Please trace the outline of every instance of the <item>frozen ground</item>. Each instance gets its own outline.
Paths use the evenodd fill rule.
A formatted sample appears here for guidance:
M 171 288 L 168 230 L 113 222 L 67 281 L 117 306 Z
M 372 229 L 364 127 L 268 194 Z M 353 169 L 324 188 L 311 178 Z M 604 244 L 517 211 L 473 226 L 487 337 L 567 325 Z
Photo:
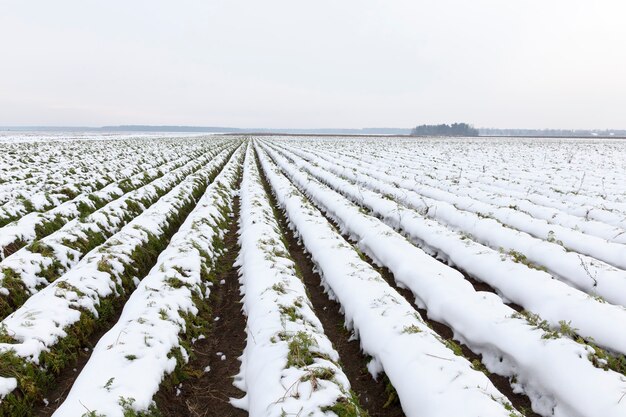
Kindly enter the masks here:
M 577 139 L 241 136 L 153 134 L 49 134 L 2 132 L 0 142 L 0 414 L 74 416 L 196 415 L 309 416 L 524 416 L 589 417 L 626 415 L 626 237 L 626 141 L 615 139 Z

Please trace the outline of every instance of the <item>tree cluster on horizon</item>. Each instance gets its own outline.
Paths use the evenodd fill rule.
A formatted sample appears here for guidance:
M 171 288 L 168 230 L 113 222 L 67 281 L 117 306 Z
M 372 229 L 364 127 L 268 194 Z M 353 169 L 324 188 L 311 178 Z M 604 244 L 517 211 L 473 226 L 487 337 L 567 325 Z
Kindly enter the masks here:
M 466 123 L 452 123 L 454 124 L 426 125 L 420 125 L 411 130 L 411 135 L 416 136 L 473 136 L 471 137 L 479 136 L 479 130 Z

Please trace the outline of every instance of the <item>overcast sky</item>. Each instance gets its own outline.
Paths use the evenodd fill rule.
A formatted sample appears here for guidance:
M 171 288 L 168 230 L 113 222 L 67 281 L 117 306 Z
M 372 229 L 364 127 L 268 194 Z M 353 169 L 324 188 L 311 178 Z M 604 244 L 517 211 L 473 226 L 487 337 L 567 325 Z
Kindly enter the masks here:
M 408 127 L 416 124 L 465 121 L 481 127 L 626 128 L 626 0 L 613 0 L 149 0 L 0 0 L 0 125 L 54 125 L 171 124 L 252 127 Z

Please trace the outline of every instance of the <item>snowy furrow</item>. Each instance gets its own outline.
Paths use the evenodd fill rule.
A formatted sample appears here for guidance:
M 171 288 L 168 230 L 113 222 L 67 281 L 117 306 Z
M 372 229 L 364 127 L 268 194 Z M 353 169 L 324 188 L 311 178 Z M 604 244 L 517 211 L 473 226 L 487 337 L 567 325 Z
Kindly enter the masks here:
M 122 141 L 90 141 L 22 143 L 3 144 L 4 156 L 8 155 L 8 161 L 0 161 L 0 200 L 5 208 L 16 207 L 30 211 L 34 209 L 42 209 L 53 202 L 64 201 L 74 195 L 86 192 L 101 183 L 113 182 L 187 154 L 202 152 L 210 149 L 212 144 L 202 140 L 169 140 L 159 139 L 146 141 L 139 138 L 130 138 Z M 4 219 L 0 224 L 4 225 L 8 219 Z
M 518 415 L 505 397 L 501 395 L 484 374 L 473 369 L 467 360 L 454 354 L 432 330 L 424 323 L 419 315 L 401 295 L 387 284 L 371 266 L 362 260 L 352 246 L 341 237 L 321 214 L 262 154 L 261 163 L 280 205 L 298 234 L 317 267 L 328 292 L 341 303 L 346 319 L 347 326 L 354 329 L 360 340 L 363 351 L 373 357 L 367 368 L 375 377 L 384 371 L 397 392 L 404 412 L 408 417 L 491 416 L 513 416 Z
M 536 204 L 525 198 L 521 198 L 488 192 L 473 186 L 464 186 L 449 184 L 430 179 L 428 179 L 419 185 L 415 184 L 414 187 L 419 187 L 423 192 L 449 196 L 454 195 L 459 202 L 454 204 L 461 208 L 475 210 L 474 201 L 478 201 L 496 206 L 499 206 L 498 211 L 509 224 L 515 226 L 515 220 L 520 217 L 518 213 L 523 213 L 536 220 L 540 219 L 548 223 L 549 231 L 554 231 L 552 225 L 559 226 L 603 239 L 607 241 L 626 245 L 626 229 L 619 226 L 620 222 L 613 222 L 618 225 L 611 224 L 570 214 L 560 209 Z M 538 222 L 542 227 L 536 236 L 540 237 L 545 236 L 545 227 L 543 222 Z M 530 233 L 535 234 L 531 229 Z
M 89 360 L 77 378 L 66 399 L 56 411 L 53 416 L 81 416 L 85 411 L 85 407 L 97 414 L 112 417 L 122 417 L 132 411 L 136 413 L 145 412 L 153 408 L 153 396 L 159 389 L 161 382 L 179 366 L 184 366 L 187 355 L 186 343 L 191 343 L 201 329 L 194 321 L 194 317 L 207 306 L 211 283 L 207 278 L 221 252 L 213 243 L 224 238 L 228 218 L 232 212 L 232 199 L 237 192 L 235 188 L 243 155 L 243 146 L 231 158 L 223 170 L 210 185 L 164 251 L 160 254 L 156 264 L 138 286 L 125 304 L 123 312 L 117 322 L 98 342 Z
M 0 318 L 4 317 L 25 301 L 29 295 L 34 294 L 77 264 L 87 252 L 105 241 L 179 183 L 200 175 L 208 181 L 224 163 L 232 149 L 226 149 L 214 156 L 213 151 L 171 172 L 107 205 L 81 220 L 75 219 L 56 232 L 18 251 L 1 262 L 0 280 Z M 196 171 L 196 176 L 189 177 Z
M 123 165 L 114 157 L 122 155 L 114 154 L 104 158 L 94 158 L 93 150 L 85 155 L 86 159 L 96 166 L 89 166 L 82 162 L 76 162 L 63 158 L 63 163 L 57 163 L 49 167 L 34 161 L 35 157 L 31 155 L 17 155 L 16 159 L 21 157 L 29 160 L 34 165 L 31 170 L 16 163 L 13 170 L 4 177 L 0 175 L 0 193 L 2 204 L 0 208 L 0 225 L 4 225 L 12 219 L 32 210 L 43 210 L 48 206 L 58 204 L 82 192 L 88 192 L 100 188 L 107 183 L 121 179 L 125 176 L 134 175 L 142 170 L 141 164 L 135 164 L 127 169 L 120 169 Z M 42 155 L 36 155 L 40 158 L 48 155 L 52 160 L 57 158 L 44 150 Z M 22 179 L 17 179 L 15 174 L 27 176 Z M 127 163 L 131 162 L 129 157 L 125 159 Z
M 516 177 L 514 181 L 508 178 L 503 179 L 490 176 L 486 176 L 478 172 L 472 173 L 463 172 L 462 177 L 463 181 L 491 187 L 509 192 L 513 191 L 517 193 L 532 194 L 540 198 L 545 196 L 551 198 L 556 194 L 563 200 L 568 202 L 573 205 L 597 207 L 599 206 L 607 210 L 623 214 L 626 213 L 626 203 L 622 201 L 618 201 L 609 199 L 611 194 L 605 190 L 599 191 L 598 194 L 585 194 L 582 188 L 577 189 L 573 186 L 569 190 L 560 188 L 564 185 L 560 179 L 555 182 L 548 182 L 544 180 L 529 183 L 520 181 Z M 580 178 L 579 183 L 584 182 L 584 178 Z
M 73 353 L 98 326 L 103 326 L 128 295 L 133 291 L 157 260 L 157 255 L 164 249 L 170 237 L 183 222 L 209 184 L 206 172 L 191 175 L 99 247 L 89 253 L 73 268 L 58 279 L 31 297 L 17 310 L 3 320 L 0 325 L 0 368 L 7 367 L 15 377 L 0 377 L 0 385 L 8 386 L 17 378 L 17 389 L 0 392 L 0 414 L 14 407 L 28 407 L 61 368 L 73 359 Z
M 560 198 L 561 194 L 555 193 L 551 195 L 542 195 L 520 191 L 498 189 L 487 184 L 481 184 L 474 182 L 473 185 L 483 190 L 496 192 L 502 195 L 522 199 L 526 199 L 537 205 L 560 210 L 568 214 L 587 220 L 592 220 L 603 223 L 622 229 L 626 230 L 626 214 L 622 212 L 612 210 L 608 208 L 601 202 L 572 203 Z
M 503 180 L 479 174 L 475 175 L 470 175 L 463 171 L 451 172 L 447 175 L 439 174 L 442 169 L 436 165 L 427 165 L 416 169 L 405 166 L 405 171 L 420 176 L 420 181 L 431 176 L 432 184 L 445 184 L 472 187 L 482 191 L 495 193 L 501 196 L 527 200 L 536 205 L 559 210 L 571 215 L 576 216 L 584 220 L 593 220 L 626 230 L 626 211 L 611 206 L 602 198 L 589 198 L 572 200 L 568 195 L 552 187 L 540 194 L 534 187 L 527 188 L 515 186 L 515 180 Z M 394 162 L 390 159 L 388 167 L 394 167 Z
M 598 194 L 608 192 L 610 197 L 616 191 L 623 194 L 623 185 L 626 180 L 624 171 L 613 171 L 615 165 L 610 158 L 623 150 L 623 143 L 619 140 L 575 139 L 571 138 L 555 139 L 485 138 L 440 138 L 433 140 L 426 138 L 394 138 L 393 142 L 400 142 L 398 146 L 394 146 L 391 151 L 383 148 L 377 153 L 405 163 L 421 164 L 426 157 L 437 164 L 445 167 L 448 161 L 470 172 L 487 172 L 499 177 L 519 178 L 531 182 L 559 182 L 569 185 L 572 191 L 580 189 L 585 192 Z M 399 155 L 394 152 L 399 147 L 408 152 Z M 567 166 L 568 170 L 560 170 L 560 166 Z M 514 159 L 520 163 L 513 164 Z M 536 176 L 537 171 L 542 175 Z
M 567 213 L 567 206 L 562 202 L 528 193 L 516 193 L 510 190 L 494 192 L 494 187 L 487 184 L 480 187 L 476 182 L 465 185 L 461 185 L 441 178 L 432 178 L 423 175 L 410 177 L 405 174 L 408 180 L 423 182 L 428 186 L 446 189 L 454 194 L 466 196 L 499 205 L 505 208 L 509 208 L 509 214 L 513 211 L 525 211 L 533 217 L 545 220 L 556 225 L 546 228 L 542 222 L 535 221 L 537 226 L 528 231 L 538 237 L 546 238 L 546 230 L 556 232 L 552 229 L 564 230 L 564 236 L 563 241 L 567 240 L 571 245 L 576 245 L 578 234 L 562 229 L 559 225 L 569 229 L 578 230 L 617 243 L 626 243 L 626 236 L 624 232 L 626 225 L 625 216 L 602 209 L 602 204 L 600 200 L 593 206 L 588 206 L 583 209 L 579 205 L 574 206 L 576 215 Z M 426 168 L 421 172 L 435 172 Z M 515 217 L 508 221 L 514 222 Z M 520 224 L 518 221 L 513 224 Z M 532 201 L 538 201 L 538 204 Z
M 516 169 L 516 165 L 505 165 L 494 159 L 482 160 L 474 158 L 468 158 L 465 154 L 454 160 L 451 165 L 449 159 L 444 157 L 415 160 L 406 164 L 410 166 L 420 166 L 429 161 L 430 165 L 439 167 L 439 174 L 444 174 L 449 177 L 458 176 L 462 168 L 462 175 L 476 181 L 491 177 L 502 181 L 497 183 L 507 188 L 506 182 L 513 182 L 519 186 L 528 189 L 542 188 L 549 193 L 557 186 L 565 194 L 583 195 L 586 197 L 603 201 L 620 203 L 620 201 L 612 199 L 613 193 L 622 194 L 624 190 L 621 184 L 626 178 L 618 179 L 614 178 L 613 182 L 605 181 L 605 177 L 598 177 L 594 171 L 578 170 L 574 166 L 565 171 L 559 170 L 560 164 L 550 165 L 543 162 L 538 166 L 527 166 L 522 169 Z M 389 152 L 388 159 L 398 161 L 398 155 Z M 486 165 L 499 165 L 502 169 L 487 169 Z M 590 182 L 596 184 L 590 187 Z M 543 175 L 537 175 L 538 171 Z M 601 169 L 597 172 L 602 173 Z
M 90 193 L 82 194 L 71 200 L 44 212 L 32 212 L 5 226 L 0 229 L 0 260 L 13 253 L 22 247 L 53 232 L 72 219 L 87 215 L 113 200 L 121 197 L 125 194 L 149 183 L 161 176 L 184 165 L 200 156 L 199 152 L 191 156 L 184 156 L 175 160 L 109 184 L 100 190 Z
M 529 191 L 550 196 L 558 191 L 567 200 L 580 204 L 597 202 L 613 210 L 622 211 L 626 209 L 624 184 L 626 179 L 622 171 L 613 171 L 613 167 L 597 167 L 599 161 L 595 161 L 590 165 L 583 165 L 579 168 L 573 166 L 569 163 L 565 164 L 563 160 L 554 160 L 547 164 L 545 160 L 528 166 L 521 170 L 515 169 L 519 164 L 523 165 L 526 159 L 532 159 L 532 154 L 540 143 L 535 142 L 530 149 L 525 149 L 518 144 L 513 144 L 507 149 L 520 151 L 521 155 L 514 156 L 515 164 L 503 163 L 503 155 L 501 149 L 487 149 L 482 143 L 479 149 L 473 149 L 481 153 L 480 157 L 470 154 L 461 143 L 453 142 L 449 155 L 443 158 L 439 152 L 415 159 L 409 156 L 406 163 L 407 167 L 419 167 L 424 172 L 430 173 L 427 166 L 438 167 L 432 172 L 436 175 L 494 186 L 505 190 L 516 189 L 527 193 Z M 392 165 L 397 164 L 402 157 L 393 153 L 383 151 L 384 159 L 390 160 Z M 361 152 L 369 160 L 374 153 Z M 562 151 L 563 143 L 559 143 L 557 151 Z M 597 185 L 589 188 L 590 181 Z M 495 154 L 485 157 L 485 152 Z M 438 142 L 435 146 L 442 150 Z M 555 152 L 554 156 L 558 156 L 561 152 Z M 607 178 L 609 172 L 613 179 Z M 608 157 L 603 162 L 610 161 Z M 588 169 L 593 165 L 593 170 Z M 376 159 L 380 160 L 376 154 Z
M 31 212 L 43 212 L 54 208 L 66 202 L 75 200 L 79 196 L 96 192 L 116 182 L 129 178 L 127 175 L 120 175 L 114 172 L 103 175 L 97 176 L 90 179 L 90 184 L 83 186 L 74 184 L 71 178 L 68 180 L 71 185 L 65 184 L 54 189 L 39 192 L 17 201 L 7 203 L 0 207 L 0 225 L 6 224 Z M 136 165 L 132 167 L 131 176 L 133 176 L 141 174 L 141 165 Z M 197 151 L 194 156 L 200 156 L 201 152 Z
M 460 273 L 434 260 L 380 221 L 361 212 L 357 206 L 340 197 L 335 191 L 317 182 L 273 151 L 265 147 L 282 169 L 340 224 L 343 229 L 357 240 L 359 247 L 378 263 L 390 269 L 399 284 L 409 288 L 416 297 L 416 302 L 427 309 L 429 317 L 446 324 L 455 331 L 455 336 L 481 356 L 488 370 L 511 378 L 513 387 L 525 392 L 531 399 L 534 411 L 546 416 L 571 417 L 624 416 L 626 405 L 619 402 L 626 388 L 626 378 L 618 373 L 597 368 L 592 362 L 593 348 L 563 337 L 554 336 L 530 325 L 525 320 L 515 317 L 515 311 L 503 304 L 497 296 L 482 292 L 476 292 Z M 367 206 L 370 192 L 364 190 L 360 201 Z M 345 183 L 341 190 L 347 190 L 349 183 Z M 399 216 L 394 215 L 396 223 Z
M 424 150 L 423 141 L 419 147 L 403 147 L 401 143 L 375 153 L 369 147 L 375 145 L 368 145 L 356 150 L 352 149 L 342 152 L 343 160 L 348 160 L 354 164 L 374 169 L 412 181 L 414 185 L 424 186 L 427 190 L 431 186 L 433 192 L 438 193 L 447 191 L 454 195 L 468 196 L 472 199 L 480 198 L 483 202 L 497 204 L 505 208 L 513 207 L 517 210 L 524 210 L 536 217 L 609 240 L 621 243 L 626 243 L 626 236 L 622 236 L 623 230 L 600 222 L 567 214 L 559 210 L 537 205 L 524 198 L 515 199 L 497 194 L 493 192 L 487 193 L 472 184 L 458 185 L 459 180 L 465 182 L 462 177 L 476 156 L 461 153 L 462 164 L 451 164 L 458 166 L 456 173 L 445 170 L 450 165 L 450 161 L 440 157 L 435 158 L 435 153 Z M 309 151 L 330 161 L 335 161 L 339 154 L 330 146 L 309 149 Z M 529 158 L 515 159 L 515 164 L 505 165 L 497 161 L 483 165 L 483 174 L 486 165 L 490 170 L 499 165 L 504 167 L 504 173 L 509 176 L 514 167 Z M 484 155 L 494 151 L 499 154 L 502 150 L 498 142 L 489 141 L 489 146 L 481 146 L 479 159 L 483 159 Z M 420 158 L 420 163 L 412 167 L 407 167 L 407 155 L 416 153 L 416 151 L 428 154 L 431 158 Z M 537 170 L 552 166 L 542 159 L 539 164 L 532 167 L 533 176 L 538 176 Z M 429 141 L 430 146 L 438 150 L 442 146 L 438 141 Z M 559 168 L 559 160 L 551 161 L 557 168 L 557 172 L 569 172 Z M 621 181 L 620 193 L 624 194 L 626 181 Z M 433 175 L 442 171 L 447 172 L 444 178 L 440 173 L 437 178 Z M 615 176 L 619 171 L 611 169 L 611 175 Z M 464 144 L 457 143 L 457 148 L 463 148 Z M 510 148 L 517 150 L 518 143 Z M 602 168 L 593 167 L 601 172 Z M 513 176 L 510 181 L 517 181 Z M 459 168 L 464 171 L 461 175 Z M 532 157 L 532 154 L 524 156 Z
M 481 244 L 511 254 L 520 261 L 532 263 L 547 269 L 561 279 L 594 296 L 600 296 L 612 303 L 626 306 L 626 271 L 614 267 L 584 254 L 591 252 L 595 254 L 611 254 L 613 248 L 613 260 L 617 263 L 626 265 L 626 245 L 620 245 L 584 235 L 585 240 L 574 231 L 554 228 L 545 232 L 547 241 L 534 238 L 528 234 L 502 225 L 514 222 L 518 229 L 526 231 L 547 228 L 544 222 L 535 220 L 529 216 L 510 210 L 502 214 L 497 208 L 474 201 L 467 203 L 471 211 L 458 210 L 460 199 L 449 198 L 458 204 L 433 199 L 425 195 L 414 192 L 412 183 L 384 173 L 373 173 L 369 170 L 354 170 L 293 150 L 292 153 L 302 157 L 312 163 L 339 176 L 364 186 L 391 198 L 427 217 L 449 226 Z M 582 255 L 566 248 L 568 243 L 559 241 L 560 237 L 574 242 L 586 249 Z
M 355 398 L 351 395 L 349 381 L 338 363 L 340 357 L 325 334 L 321 323 L 314 312 L 303 282 L 297 275 L 295 265 L 288 252 L 268 198 L 263 187 L 251 148 L 246 158 L 241 193 L 240 241 L 241 247 L 237 262 L 240 269 L 240 279 L 243 297 L 243 309 L 247 317 L 247 343 L 241 359 L 241 371 L 235 379 L 235 385 L 247 394 L 242 399 L 230 400 L 234 405 L 247 411 L 251 417 L 278 417 L 288 415 L 298 415 L 316 417 L 330 416 L 333 408 L 338 405 L 355 410 L 354 416 L 363 415 Z
M 564 192 L 552 185 L 540 195 L 534 187 L 523 187 L 518 184 L 518 179 L 514 177 L 505 179 L 499 176 L 483 172 L 472 174 L 467 172 L 466 165 L 472 158 L 467 158 L 453 163 L 447 160 L 433 159 L 432 154 L 430 158 L 423 158 L 418 163 L 402 165 L 402 171 L 420 180 L 432 179 L 431 185 L 438 186 L 445 184 L 452 186 L 458 185 L 472 187 L 496 193 L 502 196 L 526 199 L 538 205 L 561 210 L 584 219 L 591 219 L 625 229 L 626 225 L 626 215 L 617 208 L 613 207 L 608 207 L 605 199 L 601 197 L 588 197 L 581 201 L 582 196 Z M 378 165 L 384 164 L 385 169 L 396 170 L 402 155 L 392 155 L 382 158 L 372 149 L 361 149 L 360 152 L 348 151 L 343 153 L 357 159 Z M 626 191 L 622 181 L 621 188 L 614 192 L 623 195 Z M 327 154 L 332 157 L 337 151 L 333 149 L 328 149 Z M 562 184 L 563 179 L 555 179 L 553 183 Z M 521 163 L 524 159 L 516 158 L 515 163 Z M 501 161 L 494 161 L 494 165 L 503 165 Z M 534 171 L 539 171 L 540 167 L 534 167 Z M 485 163 L 484 167 L 493 165 Z M 448 167 L 457 167 L 453 170 Z
M 615 226 L 594 220 L 589 220 L 569 214 L 557 209 L 535 204 L 527 199 L 517 198 L 500 194 L 486 192 L 472 185 L 462 186 L 431 178 L 425 175 L 409 175 L 407 171 L 391 170 L 392 166 L 388 164 L 382 164 L 367 163 L 356 158 L 338 158 L 337 153 L 332 153 L 309 150 L 309 154 L 321 157 L 330 162 L 336 162 L 340 159 L 342 165 L 361 168 L 370 175 L 434 199 L 446 201 L 461 209 L 493 216 L 507 225 L 544 239 L 553 238 L 556 231 L 552 225 L 556 225 L 557 231 L 565 230 L 565 238 L 556 240 L 562 240 L 565 244 L 565 239 L 577 243 L 578 232 L 571 239 L 572 231 L 577 231 L 603 239 L 610 242 L 626 244 L 626 230 Z M 293 146 L 289 146 L 289 150 L 296 151 Z M 530 222 L 535 227 L 527 227 Z M 424 169 L 427 173 L 432 171 Z
M 452 231 L 432 220 L 426 219 L 418 213 L 395 203 L 374 192 L 359 187 L 303 160 L 296 159 L 296 163 L 314 178 L 320 179 L 334 189 L 369 209 L 391 226 L 404 232 L 417 243 L 425 245 L 428 251 L 461 268 L 474 277 L 490 285 L 506 298 L 547 320 L 555 328 L 559 328 L 562 321 L 570 322 L 572 327 L 583 337 L 594 340 L 597 344 L 614 352 L 626 354 L 626 335 L 613 329 L 626 327 L 626 308 L 603 302 L 552 278 L 545 272 L 527 267 L 510 256 L 487 248 L 458 233 Z M 272 156 L 277 159 L 283 169 L 289 169 L 289 162 L 275 152 L 270 150 Z

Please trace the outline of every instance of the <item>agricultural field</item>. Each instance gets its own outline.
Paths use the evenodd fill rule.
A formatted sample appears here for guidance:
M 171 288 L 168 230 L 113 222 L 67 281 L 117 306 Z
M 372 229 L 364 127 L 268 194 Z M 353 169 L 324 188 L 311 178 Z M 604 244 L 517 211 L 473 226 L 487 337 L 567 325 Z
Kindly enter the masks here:
M 578 139 L 241 136 L 230 135 L 79 137 L 17 135 L 0 140 L 0 416 L 137 416 L 537 417 L 626 417 L 626 140 Z

